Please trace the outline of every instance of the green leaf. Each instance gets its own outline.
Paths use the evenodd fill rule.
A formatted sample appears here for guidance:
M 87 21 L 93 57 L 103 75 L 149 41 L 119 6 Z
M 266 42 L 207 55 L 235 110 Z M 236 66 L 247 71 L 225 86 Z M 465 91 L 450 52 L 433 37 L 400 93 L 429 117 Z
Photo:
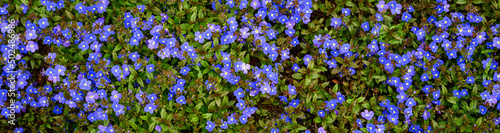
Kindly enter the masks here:
M 202 115 L 202 118 L 207 119 L 211 117 L 212 115 L 212 113 L 206 113 Z
M 360 103 L 364 101 L 365 97 L 360 97 L 356 99 L 357 103 Z
M 455 3 L 460 4 L 466 4 L 468 2 L 465 0 L 459 0 Z
M 299 79 L 302 79 L 302 74 L 300 73 L 296 73 L 292 75 L 293 78 L 301 80 Z
M 197 122 L 199 119 L 199 117 L 197 116 L 193 117 L 192 117 L 190 121 L 193 122 Z
M 197 12 L 194 12 L 191 16 L 190 20 L 192 21 L 190 22 L 196 22 Z
M 148 120 L 148 117 L 146 116 L 140 116 L 140 118 L 144 120 Z
M 456 104 L 458 100 L 458 98 L 456 97 L 451 96 L 445 99 L 447 100 L 447 101 L 453 104 Z

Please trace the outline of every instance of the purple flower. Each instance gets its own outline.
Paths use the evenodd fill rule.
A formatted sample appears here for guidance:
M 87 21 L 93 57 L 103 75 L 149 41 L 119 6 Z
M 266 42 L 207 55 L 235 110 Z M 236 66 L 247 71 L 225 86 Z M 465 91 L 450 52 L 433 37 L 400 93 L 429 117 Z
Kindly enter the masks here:
M 377 5 L 378 11 L 381 12 L 384 10 L 388 9 L 388 6 L 386 5 L 384 0 L 380 0 L 378 4 Z
M 500 49 L 500 38 L 499 37 L 495 37 L 493 38 L 493 42 L 492 46 L 497 48 Z
M 245 39 L 249 37 L 248 36 L 251 34 L 247 31 L 249 31 L 249 28 L 247 27 L 242 28 L 240 30 L 240 35 L 243 36 L 241 37 Z
M 365 111 L 361 113 L 362 117 L 368 120 L 371 120 L 374 115 L 374 112 L 372 111 L 368 111 L 366 108 Z
M 28 40 L 32 40 L 37 38 L 36 30 L 33 30 L 28 28 L 26 31 L 25 39 Z
M 262 93 L 262 94 L 269 93 L 271 92 L 271 88 L 269 84 L 265 83 L 266 84 L 261 85 L 260 90 Z
M 318 128 L 318 133 L 328 133 L 323 129 L 325 128 L 322 127 Z
M 116 103 L 119 102 L 119 101 L 122 97 L 121 93 L 118 93 L 118 91 L 114 90 L 113 89 L 111 97 L 111 101 L 116 102 Z
M 201 31 L 197 31 L 196 33 L 195 31 L 195 41 L 198 41 L 200 44 L 203 43 L 205 38 L 204 37 L 201 32 L 200 34 L 200 32 Z
M 312 56 L 311 56 L 308 54 L 304 56 L 303 60 L 305 65 L 307 66 L 309 62 L 313 60 Z
M 156 125 L 155 128 L 155 130 L 159 132 L 160 133 L 161 133 L 161 126 L 160 125 Z
M 424 114 L 423 112 L 422 116 L 424 119 L 425 120 L 426 120 L 432 115 L 426 110 L 424 110 Z
M 152 39 L 149 39 L 148 42 L 148 48 L 150 49 L 154 49 L 158 48 L 158 42 Z
M 95 100 L 99 98 L 99 95 L 98 94 L 91 91 L 90 90 L 87 94 L 86 99 L 85 97 L 86 102 L 87 102 L 91 104 L 95 103 Z
M 66 69 L 65 67 L 60 65 L 56 65 L 54 70 L 57 72 L 57 75 L 64 76 L 65 75 L 64 71 L 65 73 Z
M 251 3 L 251 7 L 254 9 L 256 9 L 260 7 L 261 6 L 261 2 L 260 4 L 259 0 L 253 0 Z
M 37 49 L 38 51 L 38 46 L 36 42 L 30 41 L 29 41 L 27 46 L 26 49 L 26 50 L 31 52 L 34 53 Z

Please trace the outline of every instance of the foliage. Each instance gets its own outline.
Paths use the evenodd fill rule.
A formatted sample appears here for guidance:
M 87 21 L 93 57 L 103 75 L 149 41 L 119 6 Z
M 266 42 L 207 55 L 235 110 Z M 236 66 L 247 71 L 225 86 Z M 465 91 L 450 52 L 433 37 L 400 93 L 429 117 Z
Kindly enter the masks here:
M 58 0 L 14 0 L 0 2 L 1 31 L 2 73 L 0 94 L 1 120 L 0 131 L 53 132 L 283 132 L 479 132 L 497 132 L 500 119 L 500 84 L 500 72 L 498 68 L 500 43 L 500 25 L 496 17 L 500 15 L 500 0 L 460 0 L 456 1 L 436 0 L 403 1 L 283 0 L 101 0 Z M 15 125 L 9 124 L 11 114 L 15 116 Z M 19 40 L 10 42 L 12 35 L 19 35 Z M 9 91 L 8 86 L 14 86 L 15 92 Z M 15 77 L 15 83 L 10 81 L 9 77 Z M 11 104 L 15 113 L 9 113 Z

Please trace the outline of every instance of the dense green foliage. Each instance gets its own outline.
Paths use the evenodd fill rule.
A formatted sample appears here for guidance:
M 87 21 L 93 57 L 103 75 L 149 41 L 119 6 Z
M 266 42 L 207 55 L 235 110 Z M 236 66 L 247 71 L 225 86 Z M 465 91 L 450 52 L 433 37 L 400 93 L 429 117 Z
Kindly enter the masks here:
M 497 132 L 500 119 L 500 71 L 498 67 L 500 43 L 499 0 L 460 0 L 456 1 L 436 0 L 385 1 L 367 0 L 350 1 L 336 0 L 143 0 L 13 0 L 0 2 L 0 15 L 2 66 L 0 97 L 1 120 L 0 131 L 29 132 L 251 132 L 475 132 Z

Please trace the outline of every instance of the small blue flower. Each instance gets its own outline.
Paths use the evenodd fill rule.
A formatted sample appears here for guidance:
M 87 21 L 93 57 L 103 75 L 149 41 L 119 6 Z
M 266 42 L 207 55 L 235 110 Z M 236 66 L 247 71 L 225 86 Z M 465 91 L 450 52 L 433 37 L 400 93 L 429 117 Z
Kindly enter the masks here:
M 480 105 L 479 108 L 480 113 L 483 115 L 485 115 L 487 112 L 488 111 L 486 107 L 482 105 Z
M 49 23 L 47 18 L 43 18 L 39 20 L 38 19 L 38 24 L 41 29 L 45 29 L 48 25 L 49 27 Z
M 342 21 L 340 18 L 331 18 L 331 21 L 330 26 L 334 26 L 335 30 L 336 29 L 341 25 Z
M 182 94 L 181 96 L 179 96 L 176 100 L 177 103 L 182 104 L 186 104 L 185 98 Z
M 206 129 L 210 132 L 212 132 L 215 127 L 216 127 L 215 123 L 214 123 L 211 121 L 207 121 L 207 126 L 204 128 Z
M 342 14 L 347 17 L 348 16 L 350 15 L 351 11 L 349 8 L 342 8 Z
M 318 110 L 318 117 L 319 115 L 322 119 L 325 115 L 325 111 L 324 110 L 320 110 L 319 112 Z
M 417 104 L 413 98 L 409 98 L 406 102 L 405 105 L 409 107 L 412 107 L 416 105 Z
M 471 76 L 467 78 L 466 81 L 467 84 L 474 84 L 475 80 L 473 76 Z
M 154 64 L 150 64 L 146 66 L 147 72 L 151 73 L 155 71 L 155 67 L 154 69 L 155 65 Z
M 183 67 L 180 72 L 180 74 L 184 75 L 183 76 L 187 75 L 190 70 L 190 68 L 188 67 Z
M 365 21 L 365 22 L 361 24 L 361 26 L 365 32 L 370 30 L 370 26 L 368 21 Z
M 406 12 L 404 12 L 402 18 L 403 21 L 408 22 L 412 17 L 412 15 Z

